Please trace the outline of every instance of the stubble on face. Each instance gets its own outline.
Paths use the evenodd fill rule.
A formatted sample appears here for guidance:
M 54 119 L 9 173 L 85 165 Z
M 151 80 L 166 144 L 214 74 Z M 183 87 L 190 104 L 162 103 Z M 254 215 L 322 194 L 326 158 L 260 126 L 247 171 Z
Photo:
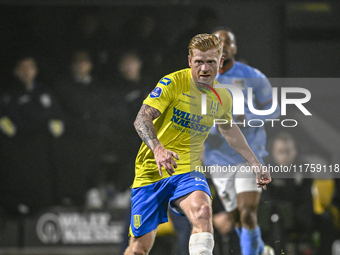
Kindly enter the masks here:
M 191 68 L 192 75 L 194 80 L 195 80 L 195 83 L 202 83 L 210 85 L 213 85 L 213 82 L 217 74 L 221 64 L 221 60 L 219 57 L 217 49 L 211 49 L 204 52 L 200 50 L 196 49 L 195 49 L 193 50 L 192 51 L 192 56 L 189 56 L 189 65 Z

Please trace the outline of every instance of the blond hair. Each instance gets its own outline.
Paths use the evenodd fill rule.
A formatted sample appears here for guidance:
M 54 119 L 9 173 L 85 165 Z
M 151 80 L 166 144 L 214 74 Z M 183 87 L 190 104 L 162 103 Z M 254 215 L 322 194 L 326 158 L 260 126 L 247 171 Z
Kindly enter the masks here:
M 197 49 L 204 52 L 211 49 L 217 49 L 219 59 L 222 55 L 223 50 L 220 38 L 214 35 L 215 34 L 209 34 L 205 33 L 203 34 L 199 34 L 193 37 L 190 42 L 189 47 L 188 46 L 190 56 L 193 56 L 193 49 Z

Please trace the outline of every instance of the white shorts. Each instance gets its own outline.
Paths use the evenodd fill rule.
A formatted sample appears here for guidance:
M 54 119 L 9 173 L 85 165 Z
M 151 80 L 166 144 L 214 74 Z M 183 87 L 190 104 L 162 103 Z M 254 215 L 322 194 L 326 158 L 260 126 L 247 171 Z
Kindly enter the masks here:
M 249 164 L 245 162 L 246 163 L 241 163 L 233 167 L 233 171 L 226 173 L 222 174 L 217 172 L 211 173 L 212 180 L 214 184 L 218 194 L 225 209 L 228 212 L 234 211 L 237 207 L 237 194 L 245 192 L 262 192 L 262 189 L 257 187 L 255 175 L 252 171 L 243 171 L 246 169 L 250 169 Z

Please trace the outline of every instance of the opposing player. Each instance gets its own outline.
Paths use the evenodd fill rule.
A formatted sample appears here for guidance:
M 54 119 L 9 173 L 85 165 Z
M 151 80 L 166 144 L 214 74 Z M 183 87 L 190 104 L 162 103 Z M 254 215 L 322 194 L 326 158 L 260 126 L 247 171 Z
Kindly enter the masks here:
M 224 89 L 214 89 L 216 83 L 215 78 L 223 63 L 221 41 L 217 36 L 209 34 L 198 34 L 190 40 L 188 61 L 191 68 L 184 69 L 168 75 L 161 79 L 155 88 L 144 101 L 134 123 L 136 129 L 143 142 L 136 158 L 135 177 L 132 187 L 131 195 L 132 207 L 130 231 L 131 239 L 125 254 L 148 254 L 154 241 L 158 224 L 166 222 L 168 205 L 176 212 L 187 217 L 192 225 L 192 234 L 189 241 L 189 251 L 191 255 L 196 255 L 200 254 L 211 255 L 214 246 L 212 222 L 211 201 L 211 194 L 203 173 L 194 170 L 201 165 L 199 158 L 204 142 L 213 124 L 213 120 L 223 118 L 231 122 L 232 117 L 231 113 L 232 99 L 230 93 Z M 263 169 L 261 164 L 249 147 L 239 129 L 236 125 L 222 125 L 218 128 L 225 138 L 256 170 L 256 181 L 259 187 L 265 187 L 271 180 L 270 174 Z M 214 98 L 208 97 L 207 103 L 214 106 L 210 114 L 201 115 L 201 95 L 208 92 L 211 94 L 216 92 Z
M 263 116 L 252 114 L 248 106 L 248 88 L 252 87 L 253 95 L 253 104 L 255 108 L 265 110 L 271 108 L 272 94 L 272 87 L 265 75 L 258 70 L 235 60 L 235 55 L 237 51 L 235 36 L 230 30 L 220 30 L 213 33 L 221 39 L 223 46 L 223 54 L 224 60 L 223 65 L 216 78 L 221 84 L 232 84 L 242 89 L 245 98 L 244 115 L 233 116 L 235 122 L 239 123 L 240 128 L 251 148 L 262 164 L 263 162 L 263 157 L 268 154 L 265 148 L 266 144 L 266 134 L 264 126 L 261 126 L 266 119 L 276 119 L 279 115 L 279 106 L 272 114 Z M 222 201 L 226 211 L 230 213 L 231 218 L 236 224 L 236 229 L 240 239 L 241 250 L 243 255 L 255 255 L 262 254 L 264 250 L 264 246 L 261 236 L 260 228 L 257 223 L 257 208 L 261 192 L 253 180 L 253 176 L 242 173 L 242 177 L 236 171 L 228 176 L 224 176 L 219 173 L 212 173 L 213 182 Z M 246 168 L 248 163 L 239 155 L 232 148 L 223 138 L 217 128 L 212 128 L 211 132 L 205 144 L 205 165 L 235 166 L 238 171 Z M 253 119 L 256 119 L 250 125 L 258 127 L 250 127 L 248 123 Z

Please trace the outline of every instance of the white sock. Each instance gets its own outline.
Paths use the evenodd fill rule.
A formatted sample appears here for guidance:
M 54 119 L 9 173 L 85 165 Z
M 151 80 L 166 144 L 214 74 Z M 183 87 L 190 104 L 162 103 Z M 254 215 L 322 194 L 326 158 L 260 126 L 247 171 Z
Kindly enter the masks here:
M 212 255 L 212 253 L 214 245 L 214 239 L 212 234 L 208 232 L 204 232 L 202 233 L 197 233 L 193 234 L 190 236 L 189 245 L 189 251 L 190 255 Z

